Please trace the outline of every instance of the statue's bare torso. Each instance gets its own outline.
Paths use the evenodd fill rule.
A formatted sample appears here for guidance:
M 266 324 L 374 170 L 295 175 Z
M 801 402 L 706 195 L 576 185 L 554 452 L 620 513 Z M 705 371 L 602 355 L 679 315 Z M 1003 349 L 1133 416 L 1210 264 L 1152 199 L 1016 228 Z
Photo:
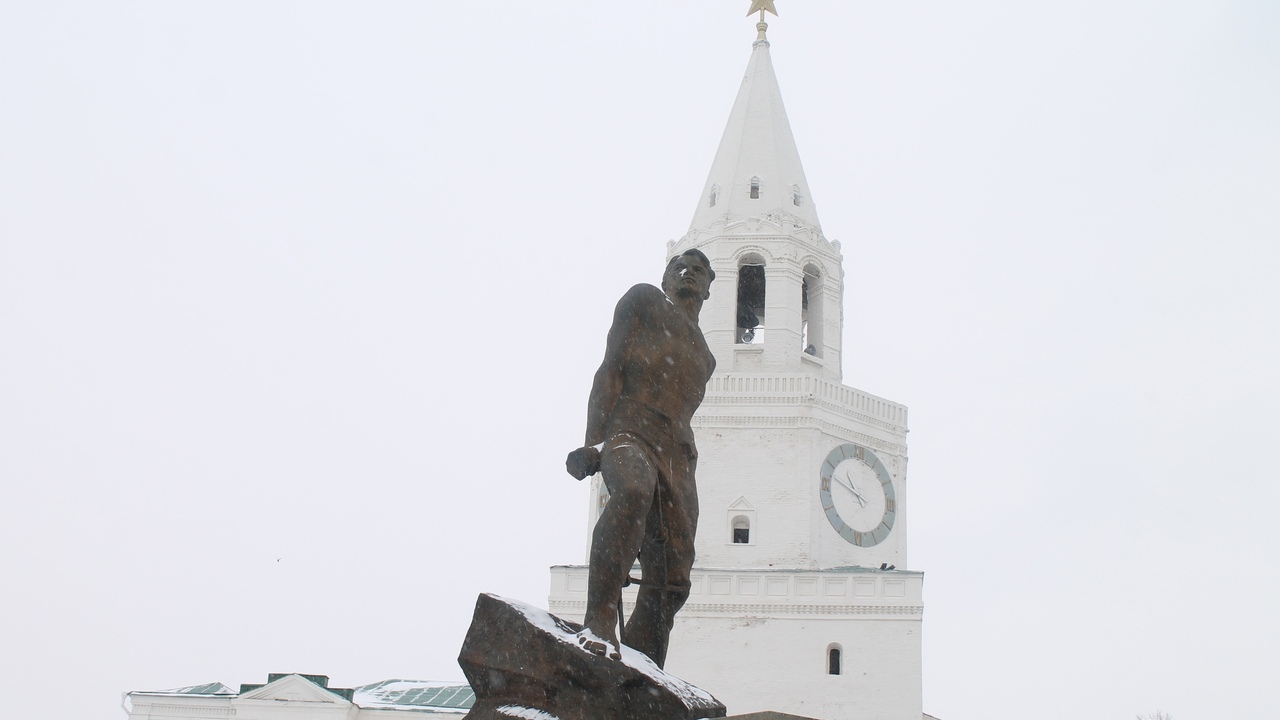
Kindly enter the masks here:
M 612 333 L 622 331 L 629 336 L 621 356 L 621 387 L 613 407 L 608 409 L 605 430 L 606 436 L 625 431 L 637 433 L 647 441 L 664 446 L 671 441 L 693 448 L 693 438 L 689 423 L 705 395 L 706 384 L 715 367 L 715 361 L 697 324 L 668 300 L 662 291 L 650 285 L 636 285 L 619 302 Z

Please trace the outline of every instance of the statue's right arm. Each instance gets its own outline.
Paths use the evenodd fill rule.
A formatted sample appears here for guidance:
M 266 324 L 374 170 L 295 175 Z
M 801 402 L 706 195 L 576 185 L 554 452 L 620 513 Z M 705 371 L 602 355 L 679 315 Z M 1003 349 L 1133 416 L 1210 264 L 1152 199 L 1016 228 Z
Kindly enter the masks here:
M 630 357 L 638 325 L 642 320 L 641 315 L 652 294 L 662 292 L 651 286 L 637 285 L 624 295 L 615 309 L 614 321 L 608 334 L 604 359 L 595 376 L 588 406 L 588 415 L 584 446 L 569 453 L 565 466 L 570 475 L 581 480 L 599 471 L 601 454 L 597 447 L 604 442 L 609 420 L 623 389 L 625 368 Z
M 623 388 L 624 370 L 629 359 L 646 293 L 645 289 L 657 290 L 651 286 L 639 285 L 627 292 L 616 306 L 613 323 L 608 334 L 604 359 L 595 376 L 589 402 L 584 447 L 595 446 L 605 441 L 606 426 Z

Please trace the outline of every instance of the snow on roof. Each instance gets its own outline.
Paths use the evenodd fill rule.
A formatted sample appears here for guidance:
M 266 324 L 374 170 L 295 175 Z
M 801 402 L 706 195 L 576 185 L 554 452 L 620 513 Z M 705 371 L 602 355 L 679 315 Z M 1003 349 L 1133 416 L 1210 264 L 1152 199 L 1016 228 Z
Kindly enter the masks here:
M 217 681 L 198 685 L 155 691 L 138 691 L 143 694 L 160 695 L 216 696 L 233 696 L 238 693 Z
M 353 702 L 360 707 L 404 709 L 470 709 L 475 702 L 475 694 L 467 683 L 393 679 L 354 688 Z

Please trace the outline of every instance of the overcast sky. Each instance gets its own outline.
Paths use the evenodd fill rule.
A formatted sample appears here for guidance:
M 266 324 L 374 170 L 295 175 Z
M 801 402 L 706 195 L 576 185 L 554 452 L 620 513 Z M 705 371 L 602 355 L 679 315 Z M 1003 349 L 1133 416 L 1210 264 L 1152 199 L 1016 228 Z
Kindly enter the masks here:
M 327 673 L 339 687 L 393 678 L 462 679 L 455 661 L 477 592 L 488 591 L 545 604 L 549 565 L 584 560 L 587 488 L 563 474 L 563 455 L 582 439 L 586 397 L 615 299 L 633 283 L 659 280 L 667 242 L 686 232 L 756 34 L 744 0 L 569 2 L 4 3 L 0 8 L 0 665 L 6 717 L 122 718 L 119 693 L 219 681 L 235 687 L 277 671 Z M 925 571 L 924 710 L 947 720 L 1125 720 L 1160 708 L 1184 720 L 1275 714 L 1280 641 L 1276 436 L 1280 435 L 1280 5 L 1271 0 L 881 1 L 780 0 L 769 31 L 774 62 L 823 229 L 845 252 L 845 383 L 910 406 L 910 569 Z

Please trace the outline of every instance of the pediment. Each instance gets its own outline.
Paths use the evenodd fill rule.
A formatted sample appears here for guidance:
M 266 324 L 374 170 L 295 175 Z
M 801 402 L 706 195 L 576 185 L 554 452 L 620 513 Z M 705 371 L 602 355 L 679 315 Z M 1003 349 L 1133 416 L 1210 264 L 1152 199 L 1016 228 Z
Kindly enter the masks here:
M 727 222 L 724 227 L 724 234 L 769 235 L 779 235 L 784 234 L 784 227 L 772 218 L 752 216 L 738 220 Z
M 745 498 L 745 496 L 742 496 L 729 505 L 729 510 L 754 510 L 754 508 Z
M 342 697 L 321 687 L 315 683 L 295 674 L 286 676 L 261 687 L 240 695 L 238 699 L 324 703 L 347 707 L 352 704 Z

